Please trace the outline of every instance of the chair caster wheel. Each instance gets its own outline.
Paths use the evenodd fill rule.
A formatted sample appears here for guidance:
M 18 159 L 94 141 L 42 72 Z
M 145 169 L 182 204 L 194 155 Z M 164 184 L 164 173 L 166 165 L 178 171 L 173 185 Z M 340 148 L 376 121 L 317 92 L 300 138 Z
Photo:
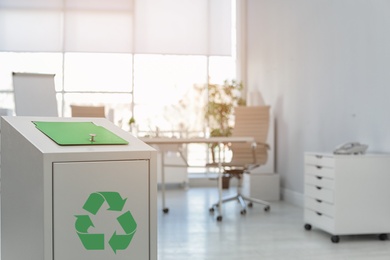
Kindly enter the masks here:
M 217 216 L 216 220 L 217 218 L 217 222 L 218 220 L 219 222 L 222 221 L 222 216 Z
M 340 239 L 339 236 L 333 236 L 332 235 L 331 240 L 333 243 L 338 243 Z
M 254 207 L 253 206 L 253 203 L 251 202 L 246 205 L 250 208 Z
M 163 211 L 164 213 L 168 213 L 169 211 L 169 209 L 168 208 L 164 208 Z
M 270 206 L 266 206 L 264 209 L 264 211 L 268 212 L 269 210 L 270 212 Z
M 246 214 L 246 210 L 242 210 L 240 211 L 241 215 L 245 215 Z
M 210 213 L 214 213 L 215 210 L 214 207 L 211 207 L 209 210 Z
M 311 230 L 312 226 L 309 224 L 305 224 L 304 226 L 305 230 L 309 230 L 307 231 Z
M 388 239 L 388 235 L 386 234 L 380 234 L 379 237 L 380 240 L 383 241 L 387 240 Z

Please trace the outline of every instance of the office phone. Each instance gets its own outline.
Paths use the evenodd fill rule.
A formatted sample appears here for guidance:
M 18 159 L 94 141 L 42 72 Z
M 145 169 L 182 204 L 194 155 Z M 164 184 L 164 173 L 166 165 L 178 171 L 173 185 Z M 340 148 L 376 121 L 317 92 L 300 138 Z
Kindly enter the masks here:
M 347 143 L 342 144 L 338 146 L 337 146 L 333 153 L 336 154 L 346 154 L 344 155 L 353 154 L 364 154 L 368 148 L 368 145 L 362 144 L 361 144 L 358 142 L 349 142 Z

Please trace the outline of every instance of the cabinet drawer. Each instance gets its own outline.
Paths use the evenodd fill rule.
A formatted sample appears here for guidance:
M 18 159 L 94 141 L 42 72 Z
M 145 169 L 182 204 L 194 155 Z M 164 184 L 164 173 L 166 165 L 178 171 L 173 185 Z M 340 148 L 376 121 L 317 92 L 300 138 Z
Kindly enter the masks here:
M 315 227 L 321 228 L 322 229 L 332 234 L 334 234 L 335 228 L 335 223 L 333 218 L 306 208 L 304 212 L 305 219 L 305 223 L 310 224 Z
M 323 187 L 329 189 L 334 189 L 334 181 L 333 179 L 329 179 L 322 176 L 318 175 L 305 174 L 305 184 L 309 184 L 315 186 Z
M 306 209 L 310 209 L 316 212 L 326 215 L 330 217 L 334 217 L 334 205 L 321 200 L 315 199 L 308 197 L 306 197 L 305 200 L 305 207 Z
M 305 155 L 305 164 L 313 165 L 318 166 L 330 167 L 334 167 L 335 163 L 334 162 L 334 157 L 330 156 L 318 155 L 311 154 L 309 155 Z
M 327 202 L 332 203 L 334 202 L 334 197 L 333 190 L 328 189 L 318 186 L 314 186 L 305 184 L 305 196 Z
M 321 166 L 309 165 L 305 165 L 305 173 L 308 174 L 333 179 L 335 178 L 335 172 L 333 168 L 325 167 Z

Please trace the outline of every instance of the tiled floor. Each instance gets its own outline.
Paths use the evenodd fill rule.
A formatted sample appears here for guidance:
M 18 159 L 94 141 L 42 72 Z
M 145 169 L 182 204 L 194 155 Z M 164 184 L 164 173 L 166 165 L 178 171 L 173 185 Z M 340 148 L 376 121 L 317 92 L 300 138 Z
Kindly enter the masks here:
M 241 216 L 239 204 L 233 201 L 223 205 L 223 222 L 218 222 L 209 212 L 209 207 L 217 198 L 217 191 L 213 188 L 191 188 L 189 189 L 171 189 L 167 191 L 167 205 L 170 210 L 168 214 L 162 213 L 161 204 L 159 208 L 158 227 L 158 260 L 220 260 L 297 259 L 390 259 L 390 241 L 380 241 L 377 235 L 347 236 L 341 236 L 340 243 L 335 244 L 330 241 L 330 235 L 317 229 L 306 231 L 303 227 L 303 209 L 284 202 L 272 202 L 270 212 L 264 212 L 263 207 L 256 204 L 245 216 Z
M 330 235 L 317 229 L 306 231 L 303 227 L 303 209 L 284 202 L 272 202 L 270 212 L 264 212 L 263 206 L 256 205 L 244 216 L 240 215 L 240 208 L 238 203 L 232 202 L 223 205 L 223 221 L 218 222 L 209 211 L 209 206 L 217 200 L 217 189 L 209 188 L 171 189 L 167 190 L 167 205 L 170 211 L 166 215 L 162 212 L 160 204 L 158 214 L 158 260 L 287 260 L 301 259 L 306 260 L 339 260 L 343 259 L 374 260 L 390 260 L 390 240 L 380 241 L 377 235 L 341 236 L 340 243 L 335 244 L 330 241 Z

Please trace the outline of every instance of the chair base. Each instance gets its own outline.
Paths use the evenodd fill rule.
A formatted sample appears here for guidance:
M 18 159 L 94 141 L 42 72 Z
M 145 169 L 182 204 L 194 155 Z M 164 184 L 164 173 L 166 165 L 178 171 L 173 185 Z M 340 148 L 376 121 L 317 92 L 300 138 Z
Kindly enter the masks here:
M 243 215 L 247 213 L 246 212 L 247 207 L 252 207 L 253 205 L 253 203 L 261 204 L 265 206 L 264 209 L 265 211 L 269 211 L 270 209 L 270 203 L 267 202 L 262 200 L 253 198 L 247 197 L 239 193 L 238 194 L 231 196 L 226 197 L 222 199 L 222 203 L 228 202 L 231 201 L 236 200 L 241 204 L 242 208 L 243 209 L 239 212 Z M 210 211 L 214 212 L 214 208 L 218 207 L 219 203 L 214 203 L 210 209 Z M 248 204 L 245 202 L 249 202 Z

